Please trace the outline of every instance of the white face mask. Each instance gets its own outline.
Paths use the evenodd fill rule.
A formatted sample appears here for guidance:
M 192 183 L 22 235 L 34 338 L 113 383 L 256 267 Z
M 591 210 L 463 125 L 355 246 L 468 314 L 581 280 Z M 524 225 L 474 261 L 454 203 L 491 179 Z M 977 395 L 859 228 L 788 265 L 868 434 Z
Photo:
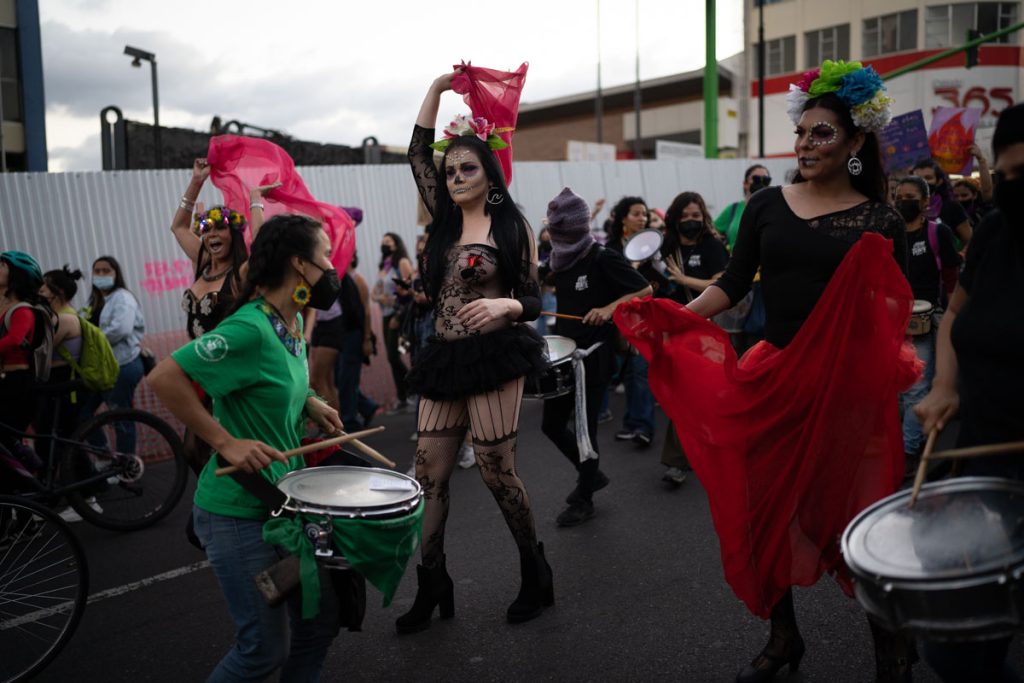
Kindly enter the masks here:
M 93 276 L 92 281 L 93 286 L 102 291 L 108 291 L 114 288 L 114 276 Z

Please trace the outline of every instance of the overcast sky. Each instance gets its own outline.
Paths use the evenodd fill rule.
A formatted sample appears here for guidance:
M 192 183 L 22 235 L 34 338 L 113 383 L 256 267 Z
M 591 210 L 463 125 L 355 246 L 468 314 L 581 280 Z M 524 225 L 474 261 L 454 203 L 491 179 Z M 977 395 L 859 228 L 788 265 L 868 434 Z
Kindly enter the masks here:
M 149 66 L 136 70 L 122 51 L 126 43 L 157 54 L 161 125 L 207 130 L 213 115 L 277 129 L 306 140 L 354 145 L 373 134 L 384 144 L 405 145 L 420 102 L 431 80 L 463 59 L 485 67 L 508 69 L 528 61 L 530 65 L 522 102 L 532 102 L 594 89 L 598 51 L 598 3 L 600 7 L 600 46 L 603 86 L 610 87 L 634 81 L 637 20 L 635 0 L 473 0 L 445 4 L 406 0 L 294 0 L 285 3 L 262 0 L 40 0 L 50 171 L 100 169 L 99 111 L 107 105 L 118 105 L 129 120 L 153 121 Z M 639 0 L 640 76 L 642 80 L 702 67 L 704 53 L 703 0 Z M 719 59 L 742 51 L 742 0 L 718 0 L 716 41 Z M 466 109 L 457 95 L 446 95 L 439 115 L 445 118 Z

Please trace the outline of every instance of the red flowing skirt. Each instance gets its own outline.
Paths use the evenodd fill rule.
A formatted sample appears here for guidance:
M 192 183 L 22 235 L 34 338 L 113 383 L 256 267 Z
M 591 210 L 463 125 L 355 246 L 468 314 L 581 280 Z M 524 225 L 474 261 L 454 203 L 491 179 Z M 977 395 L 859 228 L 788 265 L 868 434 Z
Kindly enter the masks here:
M 783 350 L 761 341 L 738 361 L 725 331 L 673 301 L 647 298 L 620 306 L 613 317 L 620 330 L 648 361 L 650 390 L 672 420 L 692 467 L 705 488 L 720 544 L 725 578 L 752 612 L 764 619 L 791 585 L 812 586 L 824 572 L 833 572 L 846 592 L 852 591 L 838 548 L 843 529 L 862 508 L 895 491 L 904 474 L 903 442 L 898 411 L 898 393 L 913 384 L 922 367 L 905 337 L 913 302 L 912 290 L 894 261 L 890 241 L 869 232 L 850 249 L 817 304 L 791 343 Z

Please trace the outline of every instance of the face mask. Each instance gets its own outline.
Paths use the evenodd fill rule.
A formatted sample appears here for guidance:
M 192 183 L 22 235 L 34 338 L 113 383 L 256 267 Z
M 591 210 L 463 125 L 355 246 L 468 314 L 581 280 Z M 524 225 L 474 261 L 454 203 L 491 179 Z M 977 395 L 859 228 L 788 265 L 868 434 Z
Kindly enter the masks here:
M 93 276 L 92 281 L 93 286 L 102 291 L 108 291 L 114 288 L 114 276 Z
M 750 181 L 750 192 L 752 194 L 762 189 L 769 187 L 771 182 L 771 178 L 767 176 L 753 176 Z
M 315 309 L 326 310 L 330 308 L 338 297 L 341 287 L 339 278 L 337 272 L 333 267 L 329 269 L 320 269 L 324 272 L 319 280 L 311 287 L 309 300 L 307 305 Z
M 382 245 L 380 249 L 381 253 L 383 257 L 387 257 L 391 255 L 393 251 L 392 247 L 386 245 Z
M 704 230 L 704 222 L 697 220 L 689 220 L 679 222 L 678 231 L 682 237 L 692 240 L 695 240 Z
M 899 200 L 896 205 L 898 211 L 905 221 L 910 222 L 915 220 L 921 215 L 922 209 L 918 200 Z
M 994 202 L 1004 216 L 1010 227 L 1021 228 L 1024 221 L 1024 176 L 1011 180 L 1001 180 L 994 188 Z

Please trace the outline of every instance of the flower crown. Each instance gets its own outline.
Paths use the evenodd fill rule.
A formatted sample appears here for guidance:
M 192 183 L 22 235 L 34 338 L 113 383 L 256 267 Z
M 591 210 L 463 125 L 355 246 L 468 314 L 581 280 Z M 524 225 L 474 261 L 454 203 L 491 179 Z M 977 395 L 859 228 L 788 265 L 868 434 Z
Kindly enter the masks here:
M 790 84 L 787 99 L 787 112 L 795 126 L 799 121 L 802 111 L 808 100 L 833 92 L 849 107 L 853 123 L 864 132 L 875 132 L 885 127 L 891 119 L 891 107 L 893 100 L 885 94 L 886 89 L 880 76 L 871 66 L 866 67 L 860 62 L 852 62 L 825 60 L 820 68 L 803 73 L 799 83 Z
M 485 142 L 492 151 L 504 149 L 510 146 L 496 134 L 498 133 L 509 132 L 512 128 L 495 129 L 494 124 L 489 122 L 483 117 L 476 117 L 472 118 L 459 113 L 444 130 L 444 139 L 436 141 L 430 145 L 431 149 L 444 153 L 454 139 L 464 136 L 474 136 Z
M 218 225 L 240 231 L 246 227 L 246 219 L 242 214 L 223 206 L 216 206 L 203 213 L 196 213 L 192 229 L 196 235 L 204 235 Z

